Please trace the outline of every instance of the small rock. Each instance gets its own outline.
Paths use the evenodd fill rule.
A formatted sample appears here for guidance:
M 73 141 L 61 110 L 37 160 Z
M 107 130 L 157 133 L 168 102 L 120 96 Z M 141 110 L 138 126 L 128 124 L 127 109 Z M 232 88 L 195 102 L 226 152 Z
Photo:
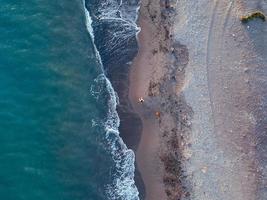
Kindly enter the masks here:
M 202 173 L 207 173 L 208 167 L 205 166 L 201 169 Z

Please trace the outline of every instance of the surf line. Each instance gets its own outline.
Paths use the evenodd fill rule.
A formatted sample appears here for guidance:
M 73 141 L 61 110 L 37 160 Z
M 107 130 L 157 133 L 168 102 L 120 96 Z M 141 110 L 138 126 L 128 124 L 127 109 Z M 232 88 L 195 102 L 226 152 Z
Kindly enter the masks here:
M 135 159 L 135 155 L 133 151 L 126 146 L 122 139 L 119 135 L 119 129 L 120 120 L 116 109 L 118 102 L 118 98 L 116 93 L 113 88 L 111 83 L 104 73 L 104 69 L 100 54 L 94 42 L 95 37 L 94 32 L 92 25 L 93 22 L 89 12 L 86 6 L 85 0 L 83 0 L 84 11 L 85 15 L 86 25 L 88 31 L 92 39 L 96 56 L 102 70 L 102 74 L 101 74 L 95 79 L 101 79 L 105 81 L 105 87 L 109 94 L 108 107 L 109 105 L 107 121 L 105 123 L 106 138 L 109 144 L 111 151 L 112 157 L 116 164 L 117 169 L 119 176 L 117 176 L 113 183 L 107 186 L 107 190 L 108 198 L 112 200 L 120 199 L 121 198 L 127 200 L 139 200 L 139 193 L 134 181 L 135 165 L 134 166 Z M 119 148 L 117 144 L 121 144 Z

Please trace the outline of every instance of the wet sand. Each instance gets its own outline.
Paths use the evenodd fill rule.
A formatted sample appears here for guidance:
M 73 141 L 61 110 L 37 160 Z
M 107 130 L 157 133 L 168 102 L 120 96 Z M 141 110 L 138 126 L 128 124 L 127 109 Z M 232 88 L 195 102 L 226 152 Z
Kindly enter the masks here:
M 137 161 L 137 165 L 140 171 L 145 184 L 146 192 L 146 199 L 166 199 L 163 184 L 162 185 L 163 170 L 158 156 L 160 135 L 159 134 L 159 128 L 152 112 L 150 113 L 144 113 L 144 115 L 141 115 L 143 126 L 142 135 L 140 143 L 136 153 Z M 147 94 L 146 88 L 149 86 L 147 85 L 143 87 L 138 87 L 140 83 L 145 84 L 149 84 L 143 80 L 151 80 L 151 66 L 149 56 L 151 57 L 150 41 L 149 37 L 153 34 L 150 30 L 144 31 L 145 27 L 151 26 L 145 20 L 141 20 L 141 15 L 139 19 L 139 26 L 144 27 L 139 35 L 139 42 L 143 43 L 140 46 L 139 52 L 132 68 L 130 79 L 130 98 L 132 102 L 134 109 L 142 113 L 143 105 L 138 105 L 137 102 L 140 97 L 145 97 Z M 138 65 L 139 67 L 134 67 Z
M 140 8 L 139 24 L 142 30 L 139 35 L 139 52 L 132 66 L 130 76 L 130 91 L 129 95 L 134 109 L 140 116 L 143 124 L 141 139 L 137 151 L 137 164 L 144 182 L 146 190 L 146 200 L 182 199 L 211 200 L 264 200 L 266 196 L 267 150 L 266 127 L 267 73 L 266 22 L 256 20 L 243 25 L 240 21 L 240 16 L 248 14 L 249 11 L 260 10 L 267 13 L 267 3 L 263 1 L 234 0 L 228 1 L 210 0 L 182 1 L 163 1 L 143 0 Z M 144 104 L 137 103 L 139 96 L 144 98 Z M 155 116 L 156 112 L 160 112 L 160 116 Z

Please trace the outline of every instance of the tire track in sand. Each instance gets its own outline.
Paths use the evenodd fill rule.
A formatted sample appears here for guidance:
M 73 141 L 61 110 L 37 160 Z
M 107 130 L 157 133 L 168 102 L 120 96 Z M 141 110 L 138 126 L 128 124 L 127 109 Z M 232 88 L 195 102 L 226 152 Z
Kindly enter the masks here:
M 216 14 L 216 12 L 219 2 L 219 0 L 216 0 L 216 1 L 213 8 L 211 19 L 209 27 L 208 38 L 207 42 L 206 59 L 206 68 L 207 80 L 208 92 L 210 104 L 211 110 L 211 115 L 213 123 L 213 131 L 215 131 L 215 126 L 214 111 L 213 100 L 211 96 L 210 83 L 209 69 L 210 51 L 211 38 L 213 26 Z
M 221 16 L 217 17 L 218 13 L 218 9 L 219 5 L 221 2 L 218 0 L 216 0 L 214 4 L 213 11 L 211 17 L 209 28 L 207 44 L 206 51 L 206 60 L 207 78 L 208 92 L 211 108 L 214 127 L 214 132 L 216 128 L 216 121 L 214 115 L 214 101 L 211 94 L 211 86 L 210 80 L 211 82 L 210 73 L 210 60 L 211 56 L 210 53 L 212 48 L 211 47 L 212 42 L 215 41 L 219 41 L 220 45 L 220 49 L 222 49 L 224 45 L 224 37 L 226 28 L 229 21 L 229 19 L 230 13 L 233 7 L 234 0 L 233 0 L 230 2 L 229 2 L 226 10 L 226 14 L 225 14 L 221 24 L 223 24 L 221 34 L 215 35 L 215 39 L 213 39 L 214 34 L 213 31 L 215 25 L 215 19 L 221 19 Z M 219 24 L 221 23 L 216 23 Z M 221 61 L 221 56 L 220 59 Z

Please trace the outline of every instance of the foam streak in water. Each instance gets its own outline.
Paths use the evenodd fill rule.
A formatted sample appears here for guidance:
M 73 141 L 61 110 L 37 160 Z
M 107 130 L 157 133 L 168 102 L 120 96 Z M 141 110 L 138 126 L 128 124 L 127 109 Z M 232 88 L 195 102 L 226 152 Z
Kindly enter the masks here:
M 86 25 L 88 31 L 94 43 L 94 36 L 93 29 L 91 23 L 92 25 L 92 20 L 90 16 L 90 14 L 86 8 L 85 5 L 85 0 L 83 0 L 84 8 L 85 15 Z M 96 53 L 97 57 L 97 60 L 100 62 L 101 66 L 102 67 L 103 67 L 102 60 L 101 62 L 101 57 L 95 45 L 94 44 L 94 49 Z
M 136 23 L 137 15 L 139 8 L 138 0 L 100 0 L 94 3 L 88 2 L 88 8 L 92 11 L 91 15 L 93 22 L 93 26 L 96 34 L 103 34 L 103 37 L 109 42 L 103 42 L 96 38 L 95 42 L 99 50 L 102 57 L 105 69 L 106 69 L 106 59 L 115 57 L 119 55 L 123 57 L 127 56 L 126 51 L 131 52 L 135 50 L 130 47 L 140 30 Z M 124 54 L 122 54 L 122 48 L 126 49 Z

